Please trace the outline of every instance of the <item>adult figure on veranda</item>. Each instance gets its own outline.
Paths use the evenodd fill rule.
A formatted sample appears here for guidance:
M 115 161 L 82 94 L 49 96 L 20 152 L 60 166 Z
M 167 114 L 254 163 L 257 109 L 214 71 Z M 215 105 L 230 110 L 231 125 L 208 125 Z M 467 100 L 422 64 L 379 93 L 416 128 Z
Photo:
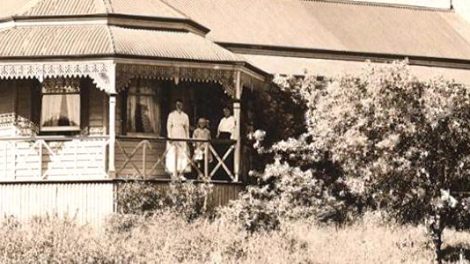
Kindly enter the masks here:
M 223 112 L 224 117 L 220 120 L 217 131 L 217 138 L 220 139 L 225 140 L 225 142 L 220 142 L 216 149 L 219 156 L 222 158 L 229 149 L 232 144 L 229 140 L 236 140 L 235 128 L 236 130 L 236 122 L 234 117 L 229 107 L 224 107 Z M 220 168 L 217 173 L 215 178 L 217 179 L 229 181 L 231 179 L 229 175 L 224 168 Z M 226 157 L 224 163 L 232 173 L 233 171 L 233 153 L 232 153 Z
M 183 110 L 183 100 L 177 99 L 175 105 L 175 110 L 170 113 L 167 120 L 167 134 L 168 138 L 167 145 L 167 152 L 165 161 L 167 172 L 172 175 L 176 175 L 181 178 L 184 178 L 184 174 L 191 172 L 191 166 L 189 160 L 189 151 L 188 144 L 185 140 L 189 139 L 189 117 Z

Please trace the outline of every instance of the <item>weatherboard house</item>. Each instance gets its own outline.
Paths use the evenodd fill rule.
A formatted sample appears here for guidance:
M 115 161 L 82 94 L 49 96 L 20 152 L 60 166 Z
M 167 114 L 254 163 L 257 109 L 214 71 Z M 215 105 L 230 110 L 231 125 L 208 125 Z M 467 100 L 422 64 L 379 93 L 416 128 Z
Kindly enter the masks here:
M 120 182 L 131 177 L 165 185 L 172 177 L 179 177 L 177 170 L 171 172 L 165 169 L 171 144 L 182 143 L 191 146 L 204 143 L 205 159 L 197 165 L 188 154 L 188 165 L 200 178 L 214 180 L 214 200 L 221 204 L 234 197 L 242 188 L 247 169 L 244 159 L 242 128 L 248 105 L 254 105 L 249 95 L 268 86 L 275 75 L 305 75 L 332 76 L 360 71 L 366 59 L 378 64 L 407 58 L 413 73 L 420 78 L 439 76 L 470 84 L 470 23 L 457 10 L 342 1 L 254 0 L 2 0 L 0 11 L 0 216 L 11 215 L 21 218 L 47 213 L 73 214 L 82 222 L 98 222 L 118 209 L 116 201 Z M 167 118 L 178 98 L 183 98 L 185 110 L 193 126 L 199 117 L 206 117 L 214 127 L 222 116 L 223 106 L 232 105 L 235 122 L 234 138 L 228 140 L 210 140 L 198 142 L 188 138 L 169 138 L 167 132 Z M 225 176 L 223 181 L 215 181 L 221 173 Z

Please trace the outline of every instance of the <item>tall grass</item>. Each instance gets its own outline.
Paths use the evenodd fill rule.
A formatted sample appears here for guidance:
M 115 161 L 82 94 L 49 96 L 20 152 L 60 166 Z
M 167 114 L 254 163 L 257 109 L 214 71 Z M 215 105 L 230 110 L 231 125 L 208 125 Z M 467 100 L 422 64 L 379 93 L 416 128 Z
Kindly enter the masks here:
M 189 223 L 184 218 L 171 212 L 163 212 L 149 218 L 129 215 L 120 215 L 110 220 L 105 230 L 95 230 L 86 226 L 79 226 L 69 219 L 59 219 L 55 217 L 37 218 L 23 224 L 11 219 L 4 221 L 0 228 L 0 263 L 431 263 L 433 259 L 432 249 L 423 227 L 384 225 L 376 221 L 364 220 L 347 227 L 320 226 L 308 220 L 282 222 L 280 230 L 272 232 L 247 233 L 234 224 L 219 219 L 211 221 L 207 219 L 198 219 Z M 454 231 L 447 231 L 449 247 L 457 247 L 470 242 L 470 234 Z

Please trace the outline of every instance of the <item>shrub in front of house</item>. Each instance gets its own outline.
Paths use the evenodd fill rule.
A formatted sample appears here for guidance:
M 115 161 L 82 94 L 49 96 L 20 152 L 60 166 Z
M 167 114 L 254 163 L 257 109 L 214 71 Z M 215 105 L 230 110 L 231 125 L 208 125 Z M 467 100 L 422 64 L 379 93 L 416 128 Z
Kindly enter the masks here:
M 269 149 L 262 151 L 278 158 L 274 165 L 267 166 L 259 178 L 259 184 L 246 192 L 238 204 L 233 205 L 232 214 L 245 222 L 248 229 L 259 226 L 276 227 L 280 217 L 314 215 L 317 222 L 323 218 L 340 222 L 370 210 L 385 210 L 392 220 L 405 224 L 426 224 L 435 248 L 437 263 L 442 261 L 442 235 L 445 228 L 470 229 L 470 199 L 466 198 L 470 189 L 470 90 L 466 86 L 442 79 L 426 81 L 417 80 L 410 72 L 406 62 L 397 62 L 383 67 L 368 66 L 360 76 L 344 76 L 319 83 L 318 78 L 312 77 L 283 83 L 300 93 L 307 106 L 306 118 L 307 132 L 299 138 L 279 142 Z
M 184 216 L 189 221 L 194 219 L 208 212 L 207 207 L 209 197 L 213 189 L 213 185 L 208 182 L 178 181 L 173 181 L 167 186 L 157 182 L 138 180 L 129 180 L 118 185 L 117 199 L 118 213 L 126 215 L 152 215 L 163 210 L 171 210 Z

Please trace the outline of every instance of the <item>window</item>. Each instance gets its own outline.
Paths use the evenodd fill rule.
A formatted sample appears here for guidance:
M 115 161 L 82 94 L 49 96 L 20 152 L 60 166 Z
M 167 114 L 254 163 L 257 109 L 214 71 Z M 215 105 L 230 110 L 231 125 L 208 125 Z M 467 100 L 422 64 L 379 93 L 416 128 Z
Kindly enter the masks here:
M 152 89 L 152 84 L 156 83 L 146 80 L 138 80 L 131 83 L 128 93 L 127 100 L 127 130 L 128 134 L 149 134 L 160 135 L 161 129 L 161 112 L 158 91 L 154 86 Z
M 60 79 L 48 79 L 43 82 L 41 93 L 41 120 L 40 118 L 41 131 L 49 132 L 60 131 L 80 131 L 80 79 L 68 79 L 62 78 Z

